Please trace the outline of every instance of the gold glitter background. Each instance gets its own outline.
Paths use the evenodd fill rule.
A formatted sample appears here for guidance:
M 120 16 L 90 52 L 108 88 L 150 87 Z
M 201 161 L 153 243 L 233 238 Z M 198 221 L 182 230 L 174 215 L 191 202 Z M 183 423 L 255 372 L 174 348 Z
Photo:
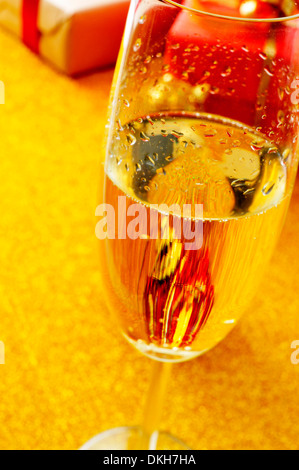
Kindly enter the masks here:
M 99 278 L 94 216 L 99 182 L 102 138 L 106 120 L 107 103 L 113 70 L 108 70 L 75 80 L 59 75 L 33 55 L 12 36 L 0 31 L 0 78 L 6 85 L 6 104 L 0 107 L 0 206 L 1 210 L 0 281 L 0 340 L 5 343 L 5 365 L 0 365 L 0 449 L 76 449 L 93 435 L 112 427 L 140 423 L 152 361 L 143 357 L 121 338 L 104 304 Z M 193 449 L 299 449 L 299 403 L 298 399 L 299 367 L 291 363 L 291 343 L 299 338 L 298 258 L 299 210 L 299 181 L 295 193 L 282 237 L 255 302 L 226 341 L 201 358 L 174 367 L 164 408 L 163 427 L 187 442 Z

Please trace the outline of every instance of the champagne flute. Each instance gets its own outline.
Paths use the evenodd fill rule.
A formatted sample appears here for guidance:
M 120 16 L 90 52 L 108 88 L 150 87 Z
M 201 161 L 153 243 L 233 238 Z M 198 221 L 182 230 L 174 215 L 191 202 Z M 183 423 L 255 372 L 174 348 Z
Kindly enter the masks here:
M 104 205 L 96 212 L 101 219 L 97 227 L 98 238 L 106 240 L 101 242 L 101 266 L 107 300 L 127 340 L 142 353 L 154 360 L 154 370 L 142 427 L 120 428 L 103 433 L 84 445 L 84 449 L 185 449 L 184 444 L 159 430 L 162 402 L 172 363 L 190 360 L 209 350 L 225 338 L 248 307 L 260 283 L 281 231 L 289 204 L 298 166 L 299 80 L 299 10 L 297 2 L 221 0 L 132 0 L 111 94 L 111 105 L 105 171 Z

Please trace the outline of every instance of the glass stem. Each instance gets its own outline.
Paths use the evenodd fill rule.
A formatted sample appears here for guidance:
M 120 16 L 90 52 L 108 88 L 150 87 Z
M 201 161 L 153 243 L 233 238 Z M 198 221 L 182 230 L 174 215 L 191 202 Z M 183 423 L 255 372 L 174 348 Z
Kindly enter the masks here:
M 143 436 L 142 434 L 141 450 L 155 450 L 156 448 L 164 400 L 165 395 L 170 376 L 172 364 L 167 362 L 154 361 L 151 380 L 148 392 L 142 426 Z

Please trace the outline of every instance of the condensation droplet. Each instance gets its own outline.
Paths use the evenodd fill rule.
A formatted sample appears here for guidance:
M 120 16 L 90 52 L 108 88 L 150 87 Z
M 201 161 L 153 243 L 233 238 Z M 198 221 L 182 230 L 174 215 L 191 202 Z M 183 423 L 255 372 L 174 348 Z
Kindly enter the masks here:
M 259 53 L 259 57 L 264 60 L 268 59 L 267 58 L 267 56 L 264 52 L 260 52 L 262 53 Z
M 231 75 L 232 70 L 230 66 L 228 66 L 228 68 L 227 66 L 221 74 L 222 77 L 227 77 Z
M 220 89 L 218 87 L 214 86 L 212 88 L 211 86 L 210 93 L 210 94 L 214 95 L 219 93 Z
M 155 166 L 155 162 L 153 158 L 149 155 L 146 155 L 145 158 L 145 160 L 150 162 L 151 164 Z
M 237 179 L 231 182 L 231 186 L 234 188 L 242 187 L 244 185 L 244 181 L 240 179 Z
M 285 120 L 285 115 L 283 111 L 281 110 L 279 110 L 277 114 L 277 119 L 280 124 L 284 124 Z
M 141 25 L 145 23 L 146 21 L 147 16 L 146 15 L 142 15 L 139 20 L 139 24 L 141 24 Z
M 285 88 L 285 92 L 288 96 L 289 95 L 291 94 L 291 90 L 289 86 L 286 86 Z
M 264 147 L 265 143 L 265 141 L 263 140 L 255 140 L 251 142 L 251 149 L 255 151 L 259 151 L 260 150 Z
M 281 101 L 283 100 L 284 96 L 284 89 L 281 87 L 279 87 L 278 90 L 278 96 Z
M 173 75 L 169 73 L 165 73 L 163 76 L 163 81 L 166 83 L 170 83 L 173 79 Z
M 119 131 L 123 131 L 124 130 L 122 126 L 121 121 L 118 119 L 116 122 L 117 127 Z
M 145 132 L 140 132 L 140 139 L 145 142 L 149 142 L 150 141 L 150 137 L 145 134 Z
M 261 111 L 263 108 L 263 104 L 262 104 L 258 102 L 259 103 L 256 103 L 255 107 L 257 111 Z
M 137 52 L 140 48 L 142 43 L 141 38 L 138 38 L 135 42 L 134 46 L 133 47 L 134 52 Z
M 133 134 L 129 133 L 127 136 L 127 140 L 130 145 L 132 146 L 136 143 L 137 139 L 136 138 Z
M 244 195 L 246 196 L 251 194 L 255 192 L 255 188 L 251 188 L 247 189 L 246 191 L 244 191 L 243 195 Z
M 262 190 L 262 194 L 265 196 L 268 196 L 272 191 L 275 185 L 275 182 L 271 181 L 267 183 L 266 183 Z
M 284 150 L 283 155 L 282 153 L 284 163 L 286 163 L 287 162 L 290 155 L 290 149 L 288 148 Z
M 207 129 L 209 130 L 205 131 L 204 136 L 207 137 L 213 137 L 217 135 L 217 130 L 215 129 Z
M 181 132 L 174 130 L 172 130 L 171 133 L 174 137 L 179 138 L 184 136 L 185 135 Z
M 278 148 L 276 147 L 272 147 L 266 152 L 269 154 L 278 153 Z
M 146 66 L 142 66 L 141 68 L 140 66 L 139 73 L 142 74 L 146 74 L 147 72 L 147 67 Z
M 216 60 L 211 64 L 210 69 L 212 69 L 212 70 L 216 68 L 218 64 L 218 60 L 217 62 Z
M 264 69 L 264 70 L 268 76 L 272 77 L 274 76 L 274 72 L 268 67 L 270 66 L 266 66 Z

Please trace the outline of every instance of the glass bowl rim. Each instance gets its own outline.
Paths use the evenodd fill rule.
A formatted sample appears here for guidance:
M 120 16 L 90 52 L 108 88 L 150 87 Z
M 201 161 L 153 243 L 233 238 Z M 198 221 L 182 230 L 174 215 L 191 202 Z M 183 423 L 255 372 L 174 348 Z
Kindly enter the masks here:
M 250 23 L 282 23 L 294 20 L 299 19 L 299 11 L 297 14 L 293 15 L 276 18 L 252 18 L 238 17 L 223 15 L 202 10 L 201 10 L 178 3 L 174 0 L 161 0 L 165 3 L 181 9 L 182 11 L 186 11 L 207 17 L 223 20 L 230 21 Z

